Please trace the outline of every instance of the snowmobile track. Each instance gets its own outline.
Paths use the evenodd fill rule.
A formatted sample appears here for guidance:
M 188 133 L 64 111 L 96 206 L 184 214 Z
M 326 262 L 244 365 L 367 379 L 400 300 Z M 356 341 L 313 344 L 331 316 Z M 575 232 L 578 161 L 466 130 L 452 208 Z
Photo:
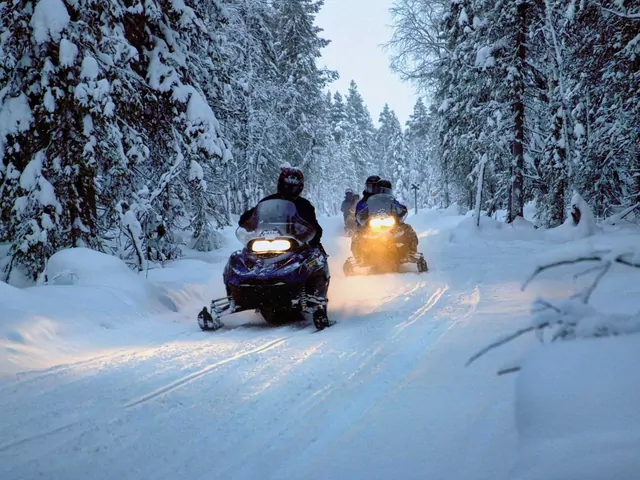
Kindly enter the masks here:
M 252 354 L 262 353 L 272 349 L 285 342 L 289 337 L 282 337 L 268 342 L 260 346 L 250 350 L 242 352 L 208 366 L 198 371 L 181 378 L 161 387 L 150 393 L 137 398 L 124 405 L 124 408 L 131 408 L 145 403 L 175 390 L 203 376 L 221 366 Z

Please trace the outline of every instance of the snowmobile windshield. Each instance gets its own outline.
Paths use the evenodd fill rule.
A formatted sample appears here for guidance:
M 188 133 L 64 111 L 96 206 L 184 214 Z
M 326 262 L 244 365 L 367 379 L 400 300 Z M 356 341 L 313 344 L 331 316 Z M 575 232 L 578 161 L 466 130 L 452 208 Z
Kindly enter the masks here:
M 244 226 L 239 227 L 236 231 L 237 238 L 246 246 L 253 240 L 261 238 L 282 238 L 284 237 L 293 238 L 304 244 L 308 243 L 315 235 L 316 232 L 314 227 L 301 218 L 298 214 L 295 204 L 291 201 L 279 199 L 271 199 L 259 203 L 256 207 L 253 214 L 249 219 Z
M 357 215 L 357 220 L 360 225 L 365 225 L 369 219 L 376 217 L 382 218 L 387 217 L 393 217 L 397 219 L 397 221 L 402 222 L 407 214 L 407 210 L 398 203 L 392 195 L 388 194 L 377 194 L 368 198 L 364 206 Z

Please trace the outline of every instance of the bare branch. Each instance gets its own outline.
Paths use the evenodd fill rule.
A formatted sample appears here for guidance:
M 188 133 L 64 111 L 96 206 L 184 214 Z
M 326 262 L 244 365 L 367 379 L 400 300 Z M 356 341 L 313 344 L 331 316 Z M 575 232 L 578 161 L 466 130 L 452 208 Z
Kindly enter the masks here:
M 620 219 L 621 220 L 637 209 L 639 209 L 640 211 L 640 203 L 637 203 L 637 204 L 631 207 L 630 207 L 621 214 Z
M 552 304 L 546 300 L 542 299 L 536 299 L 533 305 L 542 307 L 544 308 L 536 309 L 532 309 L 532 313 L 539 313 L 546 310 L 552 310 L 559 314 L 560 314 L 564 313 L 560 309 Z
M 627 252 L 620 255 L 615 258 L 615 262 L 631 267 L 636 268 L 640 268 L 640 262 L 634 261 L 636 257 L 640 258 L 640 255 L 635 255 L 631 252 Z
M 504 375 L 517 372 L 521 370 L 521 367 L 517 366 L 512 367 L 499 370 L 497 373 L 498 376 Z
M 581 277 L 598 270 L 602 268 L 601 267 L 600 265 L 596 265 L 598 266 L 591 267 L 579 273 L 576 273 L 573 278 L 575 280 Z
M 579 263 L 587 261 L 600 261 L 602 260 L 601 256 L 595 255 L 591 256 L 580 257 L 575 259 L 569 260 L 563 260 L 549 264 L 540 266 L 536 269 L 530 277 L 526 280 L 521 288 L 521 291 L 524 291 L 529 284 L 541 273 L 545 270 L 561 266 Z
M 503 345 L 511 341 L 520 336 L 539 328 L 544 328 L 545 324 L 544 326 L 531 326 L 518 330 L 515 332 L 506 336 L 487 346 L 474 355 L 467 361 L 465 365 L 468 366 L 479 358 L 483 356 L 490 351 Z
M 582 296 L 583 303 L 588 303 L 590 297 L 594 291 L 597 287 L 604 275 L 611 269 L 612 263 L 609 261 L 604 264 L 601 270 L 592 283 L 586 290 Z

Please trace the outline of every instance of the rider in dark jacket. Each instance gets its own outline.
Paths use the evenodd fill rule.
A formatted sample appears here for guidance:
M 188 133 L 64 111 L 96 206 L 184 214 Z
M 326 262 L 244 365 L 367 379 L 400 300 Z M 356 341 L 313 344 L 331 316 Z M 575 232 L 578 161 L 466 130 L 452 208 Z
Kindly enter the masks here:
M 277 193 L 263 198 L 261 202 L 273 199 L 281 199 L 293 202 L 300 217 L 315 228 L 316 233 L 309 245 L 316 248 L 326 257 L 328 256 L 320 242 L 323 231 L 317 220 L 314 207 L 308 200 L 300 196 L 304 187 L 304 178 L 302 172 L 295 168 L 283 168 L 280 174 L 277 186 Z M 323 328 L 333 325 L 336 321 L 329 320 L 327 314 L 327 296 L 330 280 L 329 267 L 325 266 L 324 274 L 315 275 L 307 280 L 306 293 L 313 297 L 315 301 L 319 300 L 320 304 L 314 312 L 313 321 L 317 328 Z M 250 230 L 255 207 L 241 214 L 239 225 Z
M 263 198 L 260 202 L 268 200 L 277 199 L 289 200 L 295 204 L 299 216 L 308 223 L 313 226 L 316 232 L 314 237 L 309 243 L 311 246 L 320 248 L 324 254 L 324 250 L 320 243 L 323 231 L 317 220 L 315 209 L 310 201 L 300 196 L 304 187 L 304 178 L 302 173 L 299 169 L 293 168 L 284 168 L 279 176 L 277 188 L 277 193 Z M 248 210 L 242 214 L 239 220 L 239 225 L 245 227 L 247 226 L 255 210 L 255 207 Z
M 381 179 L 378 175 L 373 175 L 366 178 L 365 189 L 362 193 L 362 198 L 358 202 L 356 206 L 356 216 L 362 209 L 366 204 L 367 199 L 371 196 L 376 193 L 376 188 L 377 184 Z
M 353 193 L 352 189 L 347 189 L 345 192 L 345 197 L 341 205 L 341 211 L 343 214 L 343 220 L 346 227 L 350 218 L 354 215 L 356 205 L 359 199 L 358 195 Z

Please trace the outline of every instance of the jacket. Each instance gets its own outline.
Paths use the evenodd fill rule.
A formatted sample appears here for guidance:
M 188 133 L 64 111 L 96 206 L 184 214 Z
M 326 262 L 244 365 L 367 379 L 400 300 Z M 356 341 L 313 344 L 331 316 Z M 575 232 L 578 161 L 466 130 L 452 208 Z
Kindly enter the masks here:
M 263 198 L 259 203 L 269 200 L 277 199 L 288 200 L 295 204 L 299 216 L 304 220 L 314 227 L 316 232 L 313 238 L 309 243 L 310 245 L 315 247 L 319 246 L 323 231 L 317 220 L 315 209 L 309 200 L 302 197 L 298 197 L 295 199 L 291 199 L 277 193 Z M 244 226 L 254 213 L 255 207 L 248 210 L 242 214 L 239 220 L 239 226 Z

